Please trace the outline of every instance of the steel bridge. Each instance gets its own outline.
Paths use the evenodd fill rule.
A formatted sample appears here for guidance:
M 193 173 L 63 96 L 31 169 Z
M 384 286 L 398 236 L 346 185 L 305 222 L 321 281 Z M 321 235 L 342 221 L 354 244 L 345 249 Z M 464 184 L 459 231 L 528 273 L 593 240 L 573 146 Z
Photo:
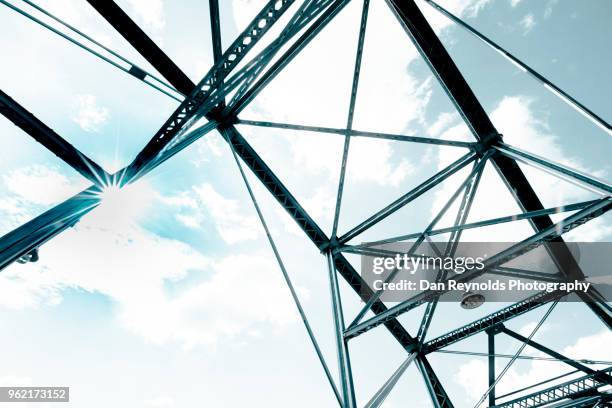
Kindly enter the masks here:
M 441 292 L 429 290 L 388 308 L 380 299 L 381 293 L 371 291 L 344 254 L 376 254 L 376 246 L 351 244 L 352 240 L 462 169 L 471 165 L 473 170 L 426 230 L 376 243 L 416 240 L 414 248 L 435 234 L 450 233 L 450 244 L 458 243 L 463 230 L 528 219 L 535 233 L 487 262 L 487 269 L 502 268 L 504 263 L 539 246 L 545 247 L 559 270 L 559 279 L 584 279 L 584 275 L 565 243 L 562 235 L 612 209 L 612 185 L 506 143 L 414 0 L 385 0 L 387 4 L 424 59 L 474 136 L 473 143 L 404 135 L 369 132 L 352 129 L 370 0 L 360 0 L 362 9 L 346 128 L 330 128 L 248 120 L 240 116 L 244 109 L 340 12 L 350 0 L 270 0 L 226 50 L 222 50 L 218 0 L 209 0 L 214 64 L 197 85 L 145 33 L 113 0 L 87 0 L 89 4 L 155 68 L 163 78 L 151 74 L 29 0 L 23 1 L 62 25 L 60 30 L 34 17 L 12 2 L 0 0 L 5 6 L 51 31 L 180 103 L 178 107 L 127 167 L 111 175 L 8 95 L 0 91 L 0 113 L 91 182 L 90 187 L 0 238 L 0 269 L 35 256 L 37 249 L 77 222 L 100 203 L 99 192 L 110 184 L 126 185 L 134 182 L 215 128 L 228 143 L 321 364 L 340 407 L 356 407 L 348 342 L 379 326 L 384 326 L 405 350 L 406 357 L 397 370 L 368 401 L 366 407 L 380 407 L 410 363 L 417 365 L 435 407 L 454 407 L 437 374 L 428 361 L 428 355 L 482 332 L 488 339 L 489 387 L 479 403 L 497 407 L 536 407 L 540 406 L 595 407 L 609 406 L 610 395 L 604 388 L 611 385 L 610 368 L 598 371 L 590 367 L 592 361 L 576 361 L 532 340 L 533 333 L 527 338 L 506 328 L 504 322 L 549 304 L 545 319 L 565 293 L 540 293 L 430 340 L 425 341 Z M 466 154 L 345 233 L 337 234 L 350 141 L 356 136 L 428 144 L 453 146 L 465 149 Z M 339 134 L 345 137 L 332 233 L 328 236 L 238 130 L 236 124 Z M 243 166 L 247 167 L 295 221 L 326 259 L 332 298 L 339 378 L 331 374 L 250 186 Z M 506 396 L 497 396 L 494 387 L 527 345 L 582 372 L 584 376 L 508 400 Z M 472 223 L 465 223 L 486 162 L 493 166 L 522 210 L 522 214 Z M 600 198 L 563 207 L 545 208 L 517 162 L 545 170 L 596 192 Z M 610 135 L 612 130 L 609 123 L 505 49 L 432 0 L 425 2 L 527 73 Z M 495 337 L 501 335 L 510 336 L 523 344 L 503 371 L 496 376 Z M 362 311 L 347 326 L 338 285 L 340 275 L 364 302 Z M 607 329 L 612 329 L 612 309 L 596 290 L 577 294 Z M 421 305 L 427 305 L 417 335 L 410 334 L 396 318 Z M 460 195 L 460 206 L 454 227 L 435 229 L 436 223 Z M 291 18 L 273 38 L 269 32 L 285 14 Z M 573 214 L 554 223 L 549 215 L 575 210 Z M 111 54 L 109 58 L 85 43 L 85 39 Z M 269 39 L 257 54 L 252 50 L 263 38 Z M 369 310 L 374 316 L 365 318 Z

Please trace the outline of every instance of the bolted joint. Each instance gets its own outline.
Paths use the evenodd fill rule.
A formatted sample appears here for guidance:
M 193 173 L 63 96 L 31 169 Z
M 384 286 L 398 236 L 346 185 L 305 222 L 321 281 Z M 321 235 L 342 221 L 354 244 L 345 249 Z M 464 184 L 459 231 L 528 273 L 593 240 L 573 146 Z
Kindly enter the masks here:
M 228 127 L 236 123 L 236 116 L 231 116 L 224 114 L 225 104 L 221 102 L 213 108 L 205 115 L 208 120 L 214 120 L 219 123 L 218 127 Z
M 492 133 L 483 138 L 480 142 L 476 143 L 474 149 L 477 154 L 481 159 L 485 153 L 491 149 L 491 147 L 500 143 L 503 141 L 503 135 L 499 133 Z
M 500 333 L 505 329 L 505 325 L 502 323 L 500 323 L 496 325 L 485 330 L 486 333 L 490 335 L 496 335 Z
M 328 241 L 324 242 L 320 245 L 319 246 L 319 252 L 320 250 L 322 254 L 324 254 L 331 251 L 333 254 L 340 246 L 340 242 L 338 242 L 338 238 L 336 237 L 331 237 Z
M 321 253 L 323 254 L 329 251 L 333 252 L 339 247 L 339 243 L 338 238 L 334 236 L 327 241 L 323 243 L 318 247 Z

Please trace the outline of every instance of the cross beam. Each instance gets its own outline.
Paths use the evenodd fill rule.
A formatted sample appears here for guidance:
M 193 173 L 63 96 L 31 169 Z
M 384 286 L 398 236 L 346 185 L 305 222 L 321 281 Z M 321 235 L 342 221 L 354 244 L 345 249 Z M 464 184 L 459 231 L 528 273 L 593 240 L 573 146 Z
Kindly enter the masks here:
M 526 344 L 567 364 L 585 373 L 595 375 L 596 380 L 612 385 L 612 377 L 605 373 L 600 373 L 572 359 L 568 358 L 561 354 L 543 345 L 525 337 L 509 329 L 502 325 L 500 328 L 501 332 L 502 332 L 518 341 Z
M 494 126 L 477 98 L 441 42 L 413 0 L 387 0 L 388 4 L 406 31 L 452 101 L 476 139 L 485 144 L 496 144 L 501 142 L 501 135 Z M 491 159 L 497 171 L 524 212 L 544 209 L 540 200 L 515 160 L 504 156 L 497 155 Z M 568 248 L 559 246 L 548 250 L 553 260 L 563 275 L 569 278 L 583 279 L 584 275 Z M 612 330 L 612 318 L 591 295 L 579 293 L 580 297 L 608 328 Z M 535 230 L 540 231 L 550 227 L 554 223 L 549 216 L 543 215 L 529 219 Z M 564 243 L 562 237 L 556 237 L 554 242 Z
M 121 35 L 165 78 L 183 95 L 188 95 L 194 89 L 195 85 L 183 71 L 171 60 L 122 9 L 112 0 L 87 0 L 89 4 L 111 24 L 115 29 Z
M 109 177 L 105 170 L 92 160 L 59 135 L 8 95 L 0 90 L 0 113 L 65 162 L 82 175 L 95 184 L 100 185 Z
M 528 408 L 537 407 L 565 399 L 574 399 L 583 396 L 589 392 L 595 391 L 600 387 L 605 384 L 595 378 L 597 373 L 592 374 L 577 378 L 519 398 L 497 405 L 493 408 Z M 598 373 L 601 373 L 609 375 L 612 371 L 612 368 L 608 368 Z M 586 405 L 570 404 L 573 407 Z

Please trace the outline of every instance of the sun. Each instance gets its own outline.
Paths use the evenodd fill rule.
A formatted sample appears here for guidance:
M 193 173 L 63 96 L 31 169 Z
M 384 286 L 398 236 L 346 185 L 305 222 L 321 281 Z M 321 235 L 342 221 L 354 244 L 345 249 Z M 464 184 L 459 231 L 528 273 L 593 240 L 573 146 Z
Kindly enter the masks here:
M 147 181 L 140 180 L 136 182 L 122 186 L 117 183 L 111 183 L 103 187 L 98 195 L 100 203 L 91 213 L 90 220 L 101 227 L 110 228 L 119 228 L 131 226 L 144 219 L 153 205 L 156 199 L 156 195 L 151 185 Z

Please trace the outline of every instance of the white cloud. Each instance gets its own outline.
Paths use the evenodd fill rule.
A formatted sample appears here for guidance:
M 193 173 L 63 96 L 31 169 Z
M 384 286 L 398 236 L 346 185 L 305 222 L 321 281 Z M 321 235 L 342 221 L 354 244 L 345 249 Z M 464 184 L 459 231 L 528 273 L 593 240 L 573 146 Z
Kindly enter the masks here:
M 232 8 L 234 21 L 237 27 L 240 33 L 246 26 L 255 16 L 263 7 L 267 2 L 266 0 L 232 0 Z
M 19 198 L 38 205 L 51 205 L 67 198 L 81 191 L 87 184 L 86 182 L 76 183 L 65 176 L 55 169 L 40 165 L 35 165 L 11 171 L 8 175 L 3 175 L 3 181 L 8 190 Z
M 474 359 L 459 366 L 457 371 L 454 377 L 454 381 L 460 385 L 466 392 L 472 404 L 474 404 L 482 395 L 488 387 L 487 382 L 487 376 L 488 368 L 486 363 L 481 360 Z
M 98 132 L 103 125 L 109 120 L 110 116 L 109 109 L 103 106 L 98 105 L 96 97 L 93 95 L 79 95 L 76 102 L 74 112 L 71 119 L 80 126 L 85 132 Z
M 32 383 L 31 377 L 12 375 L 5 375 L 0 377 L 0 386 L 4 387 L 17 386 L 30 386 Z
M 523 30 L 523 35 L 527 34 L 535 27 L 536 23 L 534 15 L 531 13 L 526 14 L 520 22 L 521 23 L 519 23 Z
M 162 201 L 169 205 L 181 208 L 181 212 L 176 215 L 177 220 L 187 227 L 192 228 L 201 228 L 203 221 L 207 218 L 214 222 L 217 230 L 224 241 L 230 244 L 245 241 L 257 239 L 260 235 L 260 225 L 254 215 L 243 215 L 238 200 L 228 199 L 215 190 L 213 186 L 207 183 L 203 183 L 199 186 L 195 186 L 189 191 L 185 191 L 170 197 L 161 197 Z
M 193 347 L 199 344 L 213 344 L 226 337 L 241 336 L 256 336 L 264 325 L 275 329 L 296 321 L 296 314 L 276 263 L 258 253 L 220 257 L 214 262 L 185 243 L 161 237 L 142 228 L 139 224 L 153 208 L 159 209 L 158 201 L 180 208 L 205 211 L 215 221 L 222 237 L 231 242 L 258 237 L 260 227 L 255 218 L 241 214 L 238 201 L 227 199 L 205 183 L 188 192 L 171 197 L 161 197 L 145 179 L 122 189 L 110 189 L 103 193 L 102 204 L 82 219 L 76 226 L 65 231 L 41 247 L 39 262 L 24 265 L 12 264 L 0 274 L 0 306 L 11 309 L 35 308 L 44 305 L 54 305 L 62 302 L 65 289 L 77 289 L 104 295 L 116 303 L 117 321 L 128 330 L 150 341 L 159 343 L 176 342 L 186 347 Z M 25 209 L 24 217 L 30 218 L 37 213 L 38 206 L 54 204 L 81 190 L 82 186 L 52 168 L 37 165 L 16 170 L 1 177 L 8 194 L 0 201 L 0 210 L 10 214 Z M 182 283 L 189 276 L 189 284 Z
M 128 330 L 154 343 L 175 342 L 189 348 L 202 344 L 214 344 L 225 338 L 256 335 L 262 325 L 278 329 L 297 321 L 297 316 L 277 265 L 269 257 L 256 253 L 222 257 L 213 261 L 184 243 L 152 234 L 133 223 L 122 227 L 109 229 L 104 217 L 92 214 L 41 247 L 39 262 L 24 265 L 12 264 L 0 274 L 0 304 L 6 308 L 19 309 L 57 304 L 62 301 L 63 291 L 69 288 L 78 289 L 106 296 L 116 304 L 117 321 Z M 308 292 L 299 288 L 302 298 L 308 299 Z M 189 276 L 190 284 L 182 283 Z
M 431 124 L 427 130 L 427 134 L 433 136 L 440 136 L 441 132 L 447 129 L 448 127 L 459 119 L 459 115 L 455 112 L 442 112 L 433 124 Z
M 297 314 L 291 306 L 291 300 L 276 264 L 265 257 L 252 254 L 225 257 L 213 263 L 210 279 L 190 287 L 175 297 L 166 297 L 159 293 L 147 293 L 136 302 L 126 303 L 121 316 L 122 322 L 133 331 L 141 334 L 151 341 L 159 343 L 171 340 L 181 342 L 187 349 L 200 344 L 214 344 L 223 338 L 232 338 L 241 334 L 257 333 L 254 328 L 262 324 L 270 324 L 276 327 L 281 327 L 297 321 Z M 308 293 L 300 288 L 302 297 Z
M 360 10 L 355 4 L 349 4 L 325 30 L 254 101 L 254 105 L 245 110 L 245 116 L 255 116 L 259 119 L 294 123 L 341 127 L 345 125 L 355 55 L 353 48 L 344 46 L 355 41 Z M 380 65 L 363 63 L 353 126 L 355 129 L 399 133 L 408 132 L 422 122 L 432 92 L 432 78 L 421 81 L 409 72 L 409 65 L 418 58 L 418 53 L 393 15 L 384 4 L 372 6 L 368 22 L 368 28 L 363 61 L 379 61 Z M 373 183 L 384 186 L 396 186 L 414 171 L 414 164 L 394 156 L 394 142 L 361 138 L 354 138 L 351 142 L 347 175 L 347 183 Z M 295 164 L 312 174 L 326 174 L 336 185 L 342 155 L 341 142 L 337 136 L 304 133 L 298 137 L 286 137 Z M 389 39 L 397 39 L 397 51 L 392 53 L 379 45 L 388 43 Z M 312 61 L 328 61 L 317 65 L 325 69 L 324 74 L 318 75 L 313 70 Z M 235 15 L 237 11 L 243 2 L 234 2 Z M 251 129 L 254 134 L 268 130 Z M 381 67 L 387 67 L 384 73 L 380 72 Z M 347 29 L 347 24 L 353 24 L 351 29 Z
M 26 222 L 51 206 L 63 201 L 86 188 L 89 184 L 85 179 L 79 176 L 72 178 L 67 177 L 54 168 L 41 165 L 34 165 L 16 169 L 0 177 L 0 192 L 4 188 L 3 195 L 0 199 L 0 231 L 6 232 Z
M 587 359 L 607 361 L 612 361 L 612 350 L 609 346 L 612 342 L 612 332 L 608 331 L 603 331 L 603 332 L 593 335 L 580 338 L 574 345 L 569 346 L 564 349 L 562 354 L 574 359 Z
M 461 17 L 471 18 L 475 18 L 487 5 L 491 3 L 491 0 L 454 0 L 441 5 L 452 13 Z M 418 2 L 421 10 L 434 29 L 438 34 L 443 32 L 444 29 L 454 26 L 452 21 L 422 1 Z
M 517 6 L 522 0 L 510 0 L 511 7 L 513 7 L 513 8 Z
M 385 140 L 366 138 L 353 138 L 350 144 L 346 177 L 348 182 L 365 183 L 363 182 L 375 183 L 382 186 L 396 186 L 415 171 L 414 166 L 406 160 L 399 160 L 393 158 L 393 142 Z M 329 180 L 336 184 L 340 168 L 339 164 L 342 156 L 342 152 L 332 148 L 322 149 L 322 142 L 321 137 L 303 137 L 297 138 L 289 136 L 285 139 L 290 141 L 291 150 L 295 163 L 312 174 L 328 174 Z
M 144 403 L 145 407 L 158 408 L 174 408 L 176 405 L 174 401 L 171 397 L 165 396 L 161 396 L 159 397 L 147 400 Z
M 548 2 L 547 2 L 544 14 L 544 18 L 550 18 L 550 17 L 552 14 L 554 8 L 558 2 L 558 0 L 548 0 Z
M 558 362 L 552 361 L 532 360 L 527 370 L 511 367 L 496 387 L 498 395 L 524 387 L 558 375 L 567 372 L 566 367 Z M 487 365 L 483 359 L 473 359 L 459 366 L 454 379 L 467 393 L 466 403 L 473 406 L 488 388 L 487 381 Z M 612 349 L 608 346 L 612 341 L 612 333 L 605 331 L 597 334 L 580 338 L 572 345 L 562 350 L 561 354 L 574 359 L 587 359 L 608 361 L 612 360 Z M 529 354 L 538 357 L 550 357 L 542 353 L 526 348 L 524 355 L 529 350 Z
M 164 4 L 164 0 L 128 0 L 133 10 L 137 13 L 144 23 L 157 30 L 162 29 L 165 25 Z

